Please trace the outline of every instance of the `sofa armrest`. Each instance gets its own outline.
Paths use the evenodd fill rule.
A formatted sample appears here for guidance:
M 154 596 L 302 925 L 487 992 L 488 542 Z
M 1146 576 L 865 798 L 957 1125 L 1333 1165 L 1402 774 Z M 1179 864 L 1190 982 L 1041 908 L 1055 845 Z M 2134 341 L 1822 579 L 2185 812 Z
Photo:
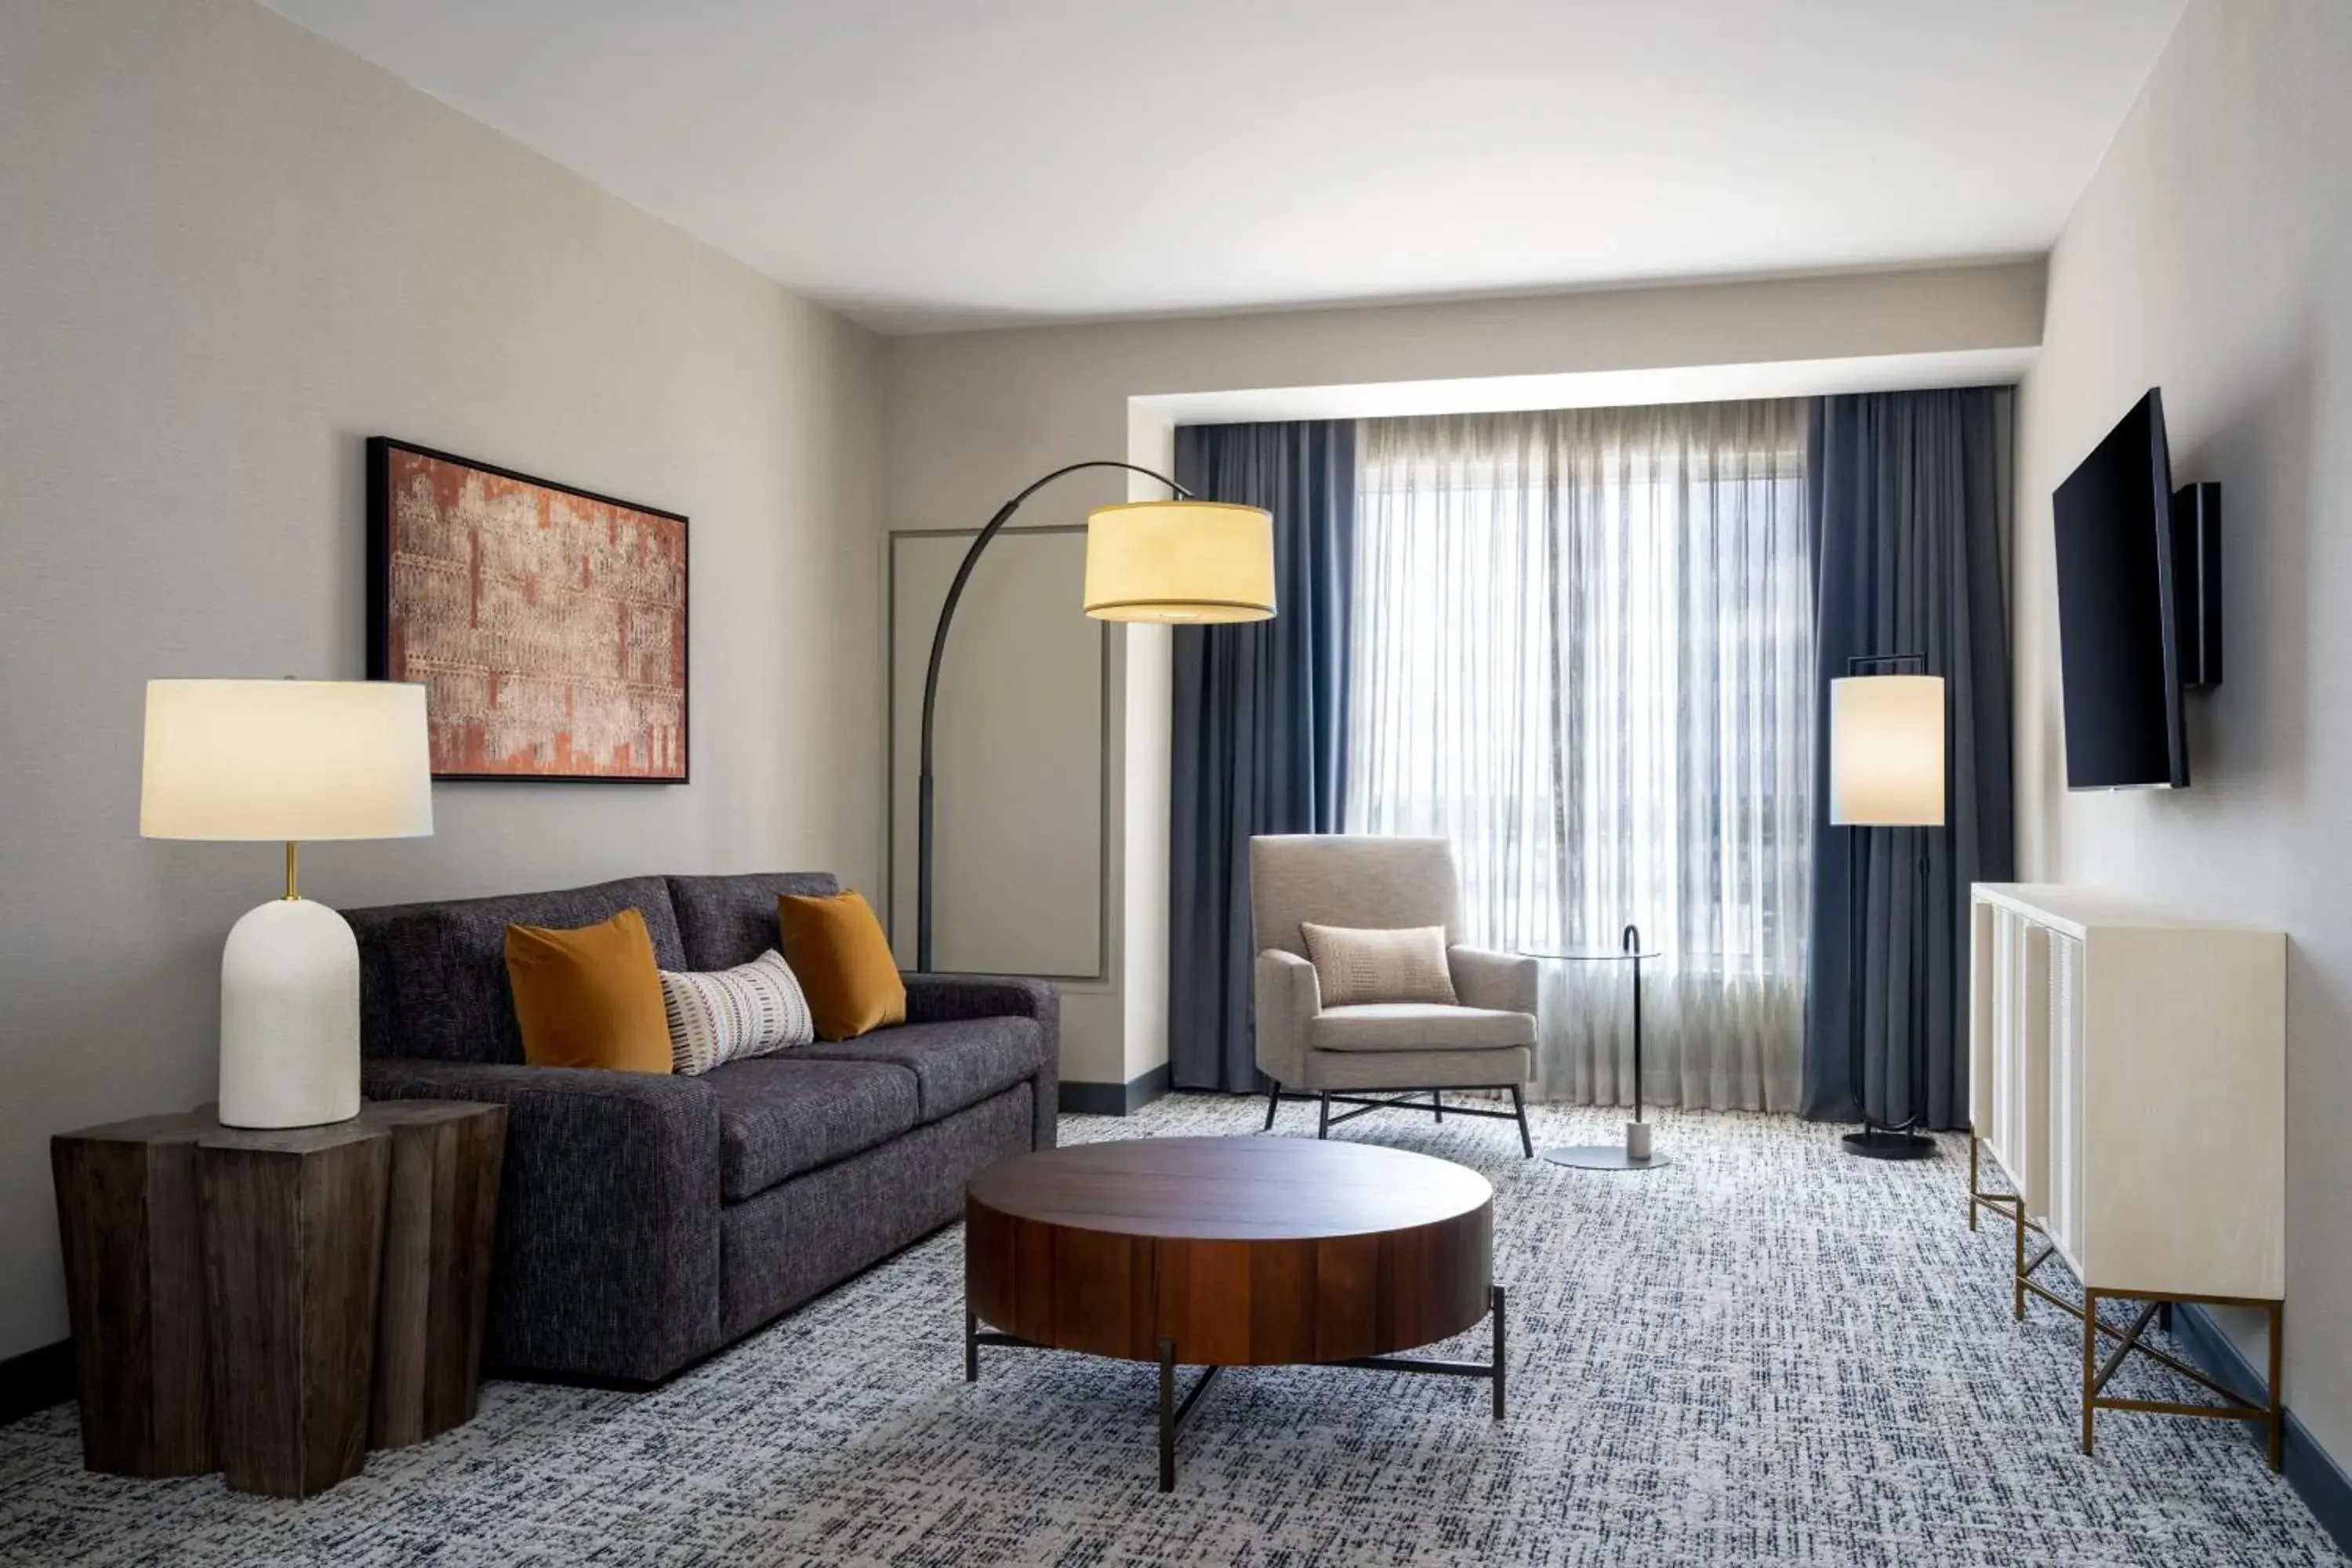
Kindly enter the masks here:
M 445 1099 L 504 1104 L 509 1114 L 485 1360 L 496 1367 L 650 1382 L 663 1376 L 720 1343 L 719 1128 L 714 1091 L 700 1079 L 614 1071 L 406 1058 L 371 1058 L 363 1064 L 363 1090 L 370 1099 Z
M 992 975 L 909 973 L 901 974 L 908 993 L 908 1020 L 911 1025 L 1010 1016 L 1032 1017 L 1050 1027 L 1057 1027 L 1059 992 L 1052 984 L 1026 978 Z
M 1057 1143 L 1059 1046 L 1059 990 L 1049 983 L 1020 977 L 929 973 L 904 973 L 909 1025 L 1010 1016 L 1027 1017 L 1036 1022 L 1044 1043 L 1044 1066 L 1034 1082 L 1033 1148 L 1048 1150 Z
M 1258 1069 L 1286 1087 L 1304 1087 L 1308 1027 L 1322 1010 L 1318 975 L 1307 959 L 1284 950 L 1267 948 L 1257 954 L 1255 965 L 1255 1053 Z
M 1538 961 L 1523 955 L 1489 951 L 1456 944 L 1448 949 L 1449 966 L 1458 999 L 1464 1005 L 1535 1016 L 1538 1012 Z

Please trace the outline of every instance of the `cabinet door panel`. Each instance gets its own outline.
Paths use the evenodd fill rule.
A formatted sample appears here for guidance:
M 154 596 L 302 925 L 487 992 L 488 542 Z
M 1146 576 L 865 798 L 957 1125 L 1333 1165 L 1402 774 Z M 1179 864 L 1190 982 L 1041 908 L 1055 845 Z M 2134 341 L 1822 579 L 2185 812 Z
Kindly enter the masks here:
M 2084 1048 L 2082 976 L 2083 943 L 2074 937 L 2050 931 L 2046 937 L 2049 979 L 2044 1026 L 2048 1032 L 2048 1139 L 2050 1152 L 2047 1215 L 2051 1237 L 2079 1275 L 2086 1268 L 2091 1238 L 2083 1235 L 2084 1146 Z

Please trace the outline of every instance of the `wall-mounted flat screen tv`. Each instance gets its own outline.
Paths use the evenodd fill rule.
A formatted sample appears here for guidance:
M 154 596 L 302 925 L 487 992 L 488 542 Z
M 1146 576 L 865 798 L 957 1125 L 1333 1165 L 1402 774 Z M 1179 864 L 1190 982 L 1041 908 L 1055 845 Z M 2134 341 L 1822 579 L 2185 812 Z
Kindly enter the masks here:
M 2196 584 L 2183 583 L 2172 514 L 2170 465 L 2160 392 L 2151 388 L 2054 492 L 2054 516 L 2066 773 L 2070 790 L 2187 786 L 2189 780 L 2184 708 L 2184 615 Z

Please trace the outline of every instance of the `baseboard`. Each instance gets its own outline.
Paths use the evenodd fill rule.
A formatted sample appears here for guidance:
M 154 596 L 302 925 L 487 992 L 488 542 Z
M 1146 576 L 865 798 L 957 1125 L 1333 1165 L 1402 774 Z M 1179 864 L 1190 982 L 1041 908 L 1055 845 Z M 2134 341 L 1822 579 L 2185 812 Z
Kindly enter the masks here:
M 1064 1079 L 1059 1085 L 1058 1108 L 1063 1113 L 1127 1116 L 1171 1091 L 1171 1068 L 1165 1063 L 1124 1084 Z
M 75 1398 L 75 1374 L 71 1342 L 64 1339 L 0 1362 L 0 1426 Z
M 2340 1549 L 2352 1555 L 2352 1479 L 2290 1410 L 2285 1415 L 2284 1468 L 2285 1478 Z M 2267 1382 L 2204 1307 L 2185 1303 L 2175 1309 L 2175 1335 L 2196 1363 L 2210 1376 L 2250 1398 L 2267 1402 Z M 2243 1429 L 2257 1444 L 2268 1441 L 2263 1426 L 2247 1422 Z

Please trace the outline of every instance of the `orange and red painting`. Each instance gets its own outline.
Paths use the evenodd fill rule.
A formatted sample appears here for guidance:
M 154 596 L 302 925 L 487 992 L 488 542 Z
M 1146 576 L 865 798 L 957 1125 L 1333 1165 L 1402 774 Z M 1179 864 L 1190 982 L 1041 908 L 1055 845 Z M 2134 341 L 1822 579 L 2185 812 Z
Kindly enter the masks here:
M 425 685 L 435 777 L 685 782 L 688 776 L 688 520 L 376 437 L 368 443 L 371 677 Z

